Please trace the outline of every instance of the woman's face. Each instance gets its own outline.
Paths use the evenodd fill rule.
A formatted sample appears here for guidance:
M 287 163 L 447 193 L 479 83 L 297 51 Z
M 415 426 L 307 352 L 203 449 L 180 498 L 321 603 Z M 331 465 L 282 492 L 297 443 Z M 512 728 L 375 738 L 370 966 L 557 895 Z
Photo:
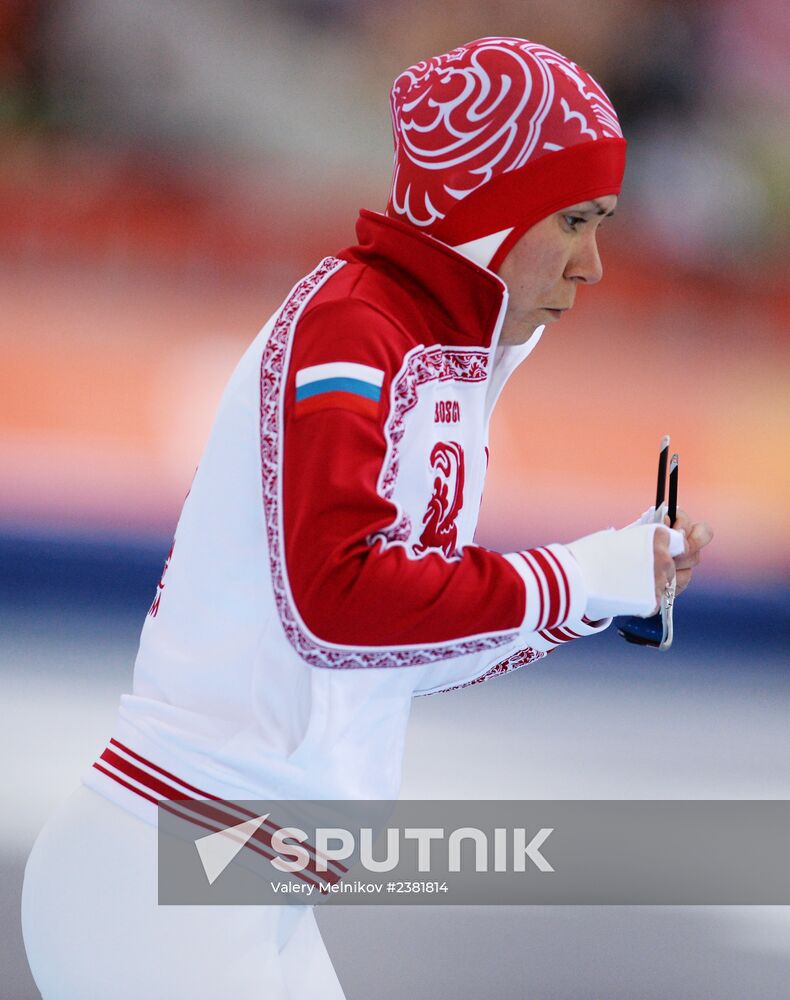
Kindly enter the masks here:
M 573 205 L 545 218 L 530 228 L 508 254 L 499 269 L 499 275 L 509 287 L 509 300 L 500 340 L 504 345 L 525 343 L 538 326 L 560 319 L 563 313 L 573 306 L 578 284 L 596 284 L 603 275 L 597 244 L 598 229 L 603 220 L 613 214 L 618 196 L 608 195 Z

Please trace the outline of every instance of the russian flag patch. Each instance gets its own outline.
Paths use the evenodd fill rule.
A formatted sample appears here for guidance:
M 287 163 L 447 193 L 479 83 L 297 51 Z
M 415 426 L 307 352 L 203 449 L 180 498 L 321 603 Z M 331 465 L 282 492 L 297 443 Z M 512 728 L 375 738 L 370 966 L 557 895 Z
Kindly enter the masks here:
M 352 362 L 335 362 L 299 369 L 296 374 L 295 414 L 305 414 L 332 407 L 341 407 L 367 416 L 377 416 L 384 377 L 384 370 Z

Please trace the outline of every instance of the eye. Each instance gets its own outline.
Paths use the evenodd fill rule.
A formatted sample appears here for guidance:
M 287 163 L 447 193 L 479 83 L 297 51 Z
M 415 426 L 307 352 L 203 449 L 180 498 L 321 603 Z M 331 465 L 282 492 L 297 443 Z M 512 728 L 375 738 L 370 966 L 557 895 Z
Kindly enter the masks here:
M 580 225 L 588 221 L 584 218 L 579 216 L 565 214 L 563 217 L 565 223 L 571 231 L 576 231 Z

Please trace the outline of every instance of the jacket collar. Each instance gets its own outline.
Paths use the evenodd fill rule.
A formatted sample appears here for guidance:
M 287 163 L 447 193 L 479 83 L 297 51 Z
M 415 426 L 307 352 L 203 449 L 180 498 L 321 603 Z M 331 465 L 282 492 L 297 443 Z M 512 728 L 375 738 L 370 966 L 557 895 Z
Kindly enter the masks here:
M 405 223 L 378 213 L 362 209 L 356 227 L 358 243 L 337 255 L 349 261 L 383 267 L 404 287 L 410 288 L 428 310 L 439 314 L 444 324 L 453 331 L 454 341 L 458 345 L 491 347 L 501 309 L 507 294 L 506 286 L 496 274 L 482 267 L 445 244 Z

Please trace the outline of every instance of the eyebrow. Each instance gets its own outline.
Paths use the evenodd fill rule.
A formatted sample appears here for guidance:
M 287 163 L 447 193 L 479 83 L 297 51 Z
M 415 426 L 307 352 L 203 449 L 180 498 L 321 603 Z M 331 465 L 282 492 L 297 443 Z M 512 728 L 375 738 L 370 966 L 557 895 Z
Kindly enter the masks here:
M 608 217 L 613 217 L 615 214 L 615 208 L 607 212 L 606 210 L 597 200 L 593 199 L 590 203 L 595 206 L 597 216 L 598 215 Z
M 609 218 L 615 216 L 615 209 L 608 211 L 600 202 L 595 199 L 589 199 L 587 203 L 582 203 L 577 206 L 573 206 L 572 210 L 580 214 L 592 214 L 593 212 L 597 215 Z M 591 208 L 581 207 L 581 204 L 590 204 Z M 571 209 L 565 210 L 570 211 Z

